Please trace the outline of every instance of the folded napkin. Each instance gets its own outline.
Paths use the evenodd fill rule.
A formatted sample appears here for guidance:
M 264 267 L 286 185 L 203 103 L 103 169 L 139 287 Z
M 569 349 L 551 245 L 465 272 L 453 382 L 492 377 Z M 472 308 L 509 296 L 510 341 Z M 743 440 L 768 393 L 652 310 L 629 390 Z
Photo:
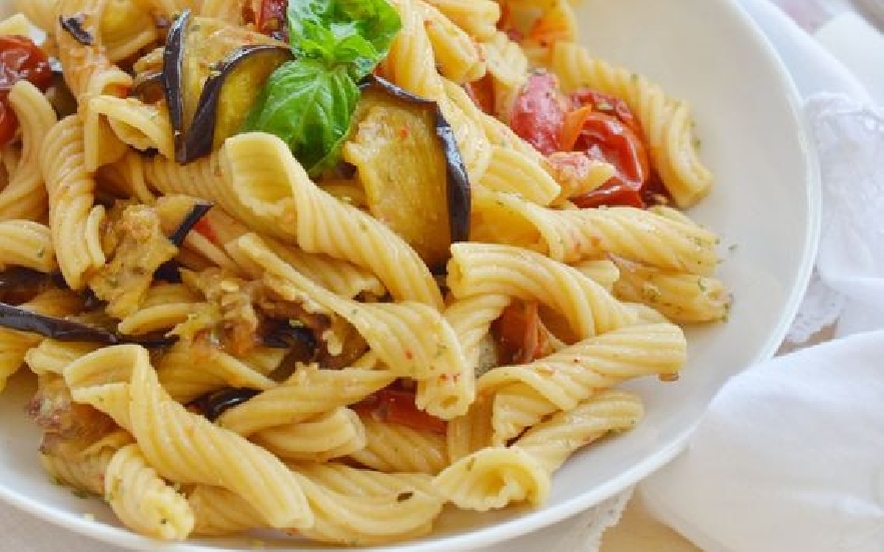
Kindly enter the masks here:
M 813 44 L 801 50 L 782 51 L 806 99 L 807 118 L 819 151 L 823 186 L 823 224 L 816 268 L 805 302 L 789 336 L 794 343 L 804 341 L 825 326 L 834 327 L 832 340 L 764 362 L 731 379 L 714 399 L 684 453 L 639 486 L 639 494 L 649 511 L 707 552 L 884 552 L 884 111 L 870 107 L 869 97 L 855 80 Z M 771 39 L 788 35 L 797 42 L 810 40 L 765 1 L 743 0 L 745 7 L 756 16 Z

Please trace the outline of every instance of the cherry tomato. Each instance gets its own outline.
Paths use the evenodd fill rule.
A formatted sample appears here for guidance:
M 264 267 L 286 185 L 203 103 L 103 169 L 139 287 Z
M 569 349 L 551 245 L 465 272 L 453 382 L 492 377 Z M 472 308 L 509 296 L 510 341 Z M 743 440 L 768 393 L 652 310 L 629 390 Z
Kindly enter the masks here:
M 537 72 L 532 74 L 513 103 L 510 113 L 510 126 L 515 133 L 530 143 L 545 156 L 561 150 L 559 136 L 564 119 L 568 102 L 561 93 L 555 76 L 544 72 Z
M 645 206 L 642 196 L 642 189 L 650 176 L 650 165 L 648 155 L 643 143 L 631 128 L 613 116 L 598 112 L 592 112 L 585 117 L 582 128 L 572 148 L 577 151 L 585 151 L 590 157 L 610 162 L 616 169 L 618 173 L 600 188 L 571 199 L 579 207 L 596 207 L 602 205 L 627 205 L 641 208 Z
M 621 178 L 626 181 L 642 184 L 646 181 L 650 173 L 650 166 L 647 152 L 641 139 L 627 126 L 618 119 L 612 116 L 597 112 L 592 112 L 585 119 L 582 129 L 577 138 L 572 149 L 576 151 L 586 151 L 590 156 L 605 160 L 612 164 L 616 167 Z
M 365 415 L 369 415 L 380 421 L 404 426 L 423 431 L 444 434 L 447 428 L 446 421 L 439 418 L 417 408 L 415 401 L 415 393 L 409 390 L 390 387 L 378 391 L 353 406 L 354 410 Z
M 0 145 L 5 144 L 14 138 L 18 123 L 17 119 L 8 102 L 8 94 L 13 85 L 20 80 L 27 80 L 45 92 L 54 79 L 47 55 L 30 39 L 23 36 L 10 35 L 0 37 Z
M 499 362 L 503 364 L 524 364 L 552 353 L 551 334 L 540 319 L 538 303 L 517 301 L 509 305 L 495 322 L 492 329 L 496 339 Z

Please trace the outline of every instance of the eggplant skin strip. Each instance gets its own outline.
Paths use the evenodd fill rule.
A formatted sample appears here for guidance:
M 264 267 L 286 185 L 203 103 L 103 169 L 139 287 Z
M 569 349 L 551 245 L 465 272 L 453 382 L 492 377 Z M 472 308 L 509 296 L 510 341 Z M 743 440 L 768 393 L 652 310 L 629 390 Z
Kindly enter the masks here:
M 78 342 L 93 343 L 102 345 L 137 344 L 150 348 L 170 346 L 178 339 L 174 336 L 151 335 L 139 336 L 124 336 L 111 331 L 72 320 L 57 318 L 41 314 L 0 301 L 0 328 L 32 333 L 51 339 L 64 342 Z M 278 328 L 262 337 L 262 344 L 268 348 L 287 349 L 293 347 L 295 342 L 301 342 L 304 346 L 315 349 L 316 345 L 315 337 L 308 330 L 297 328 Z
M 37 334 L 47 338 L 65 342 L 86 342 L 107 345 L 115 345 L 125 343 L 134 343 L 143 345 L 148 347 L 168 345 L 172 343 L 172 338 L 143 336 L 139 337 L 121 336 L 113 332 L 71 320 L 61 319 L 36 313 L 16 306 L 0 302 L 0 327 L 20 331 Z

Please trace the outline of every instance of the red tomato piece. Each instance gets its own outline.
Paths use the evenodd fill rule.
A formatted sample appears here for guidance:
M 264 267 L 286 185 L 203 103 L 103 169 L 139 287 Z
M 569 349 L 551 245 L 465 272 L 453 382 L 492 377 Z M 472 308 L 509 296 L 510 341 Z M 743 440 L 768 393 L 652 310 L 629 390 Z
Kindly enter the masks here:
M 501 364 L 524 364 L 545 356 L 553 352 L 550 333 L 541 320 L 539 314 L 539 307 L 537 302 L 523 302 L 519 301 L 511 304 L 506 308 L 499 319 L 493 324 L 493 330 L 498 348 L 498 357 Z
M 11 35 L 9 36 L 0 36 L 0 145 L 5 144 L 14 138 L 18 123 L 17 119 L 8 102 L 8 94 L 13 85 L 21 80 L 27 80 L 44 91 L 51 85 L 53 77 L 47 54 L 29 38 L 22 36 Z
M 567 99 L 561 94 L 556 76 L 543 72 L 537 72 L 532 74 L 513 103 L 509 118 L 510 126 L 515 133 L 530 143 L 539 151 L 545 155 L 561 150 L 559 137 L 567 108 Z
M 610 162 L 616 169 L 618 173 L 600 188 L 571 199 L 577 206 L 586 208 L 604 205 L 624 205 L 642 208 L 646 205 L 642 198 L 642 189 L 650 176 L 650 164 L 647 152 L 642 141 L 631 128 L 613 116 L 598 112 L 592 112 L 584 118 L 583 126 L 572 148 L 577 151 L 584 151 L 591 157 Z
M 641 125 L 625 101 L 612 95 L 588 88 L 584 88 L 575 92 L 570 95 L 570 99 L 575 106 L 591 106 L 593 111 L 602 113 L 614 116 L 633 131 L 638 136 L 643 136 Z
M 472 82 L 464 83 L 464 88 L 471 100 L 484 112 L 490 114 L 494 112 L 495 102 L 493 84 L 493 79 L 489 73 L 480 79 Z
M 446 433 L 447 425 L 446 421 L 417 408 L 415 401 L 415 392 L 407 390 L 388 387 L 377 392 L 353 406 L 354 410 L 365 415 L 369 415 L 382 422 L 401 425 L 419 430 L 442 434 Z
M 598 112 L 593 112 L 585 118 L 582 129 L 572 148 L 577 151 L 586 151 L 592 157 L 597 157 L 607 161 L 615 166 L 623 180 L 641 184 L 646 181 L 650 173 L 650 166 L 647 152 L 641 139 L 627 126 L 615 117 Z
M 647 206 L 643 196 L 641 187 L 632 182 L 624 182 L 615 176 L 602 186 L 590 192 L 570 199 L 579 208 L 592 208 L 604 206 L 625 206 L 643 208 Z
M 281 40 L 287 40 L 287 0 L 252 0 L 245 13 L 245 21 L 254 23 L 257 31 Z
M 203 217 L 193 226 L 193 231 L 201 235 L 213 244 L 220 246 L 219 239 L 216 233 L 212 227 L 207 217 Z

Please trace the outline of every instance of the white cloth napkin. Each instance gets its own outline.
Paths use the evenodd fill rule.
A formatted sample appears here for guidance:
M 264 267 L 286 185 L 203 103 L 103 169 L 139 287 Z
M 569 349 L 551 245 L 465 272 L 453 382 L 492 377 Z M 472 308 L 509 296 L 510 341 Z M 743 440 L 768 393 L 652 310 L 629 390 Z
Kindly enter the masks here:
M 780 49 L 807 101 L 806 110 L 819 151 L 823 183 L 823 228 L 814 279 L 790 337 L 800 342 L 828 323 L 836 323 L 833 340 L 767 361 L 733 378 L 717 395 L 683 454 L 639 486 L 640 497 L 653 514 L 708 552 L 884 552 L 884 112 L 870 107 L 869 97 L 857 82 L 812 43 L 801 49 Z M 765 1 L 742 0 L 773 40 L 790 36 L 797 43 L 810 40 Z

